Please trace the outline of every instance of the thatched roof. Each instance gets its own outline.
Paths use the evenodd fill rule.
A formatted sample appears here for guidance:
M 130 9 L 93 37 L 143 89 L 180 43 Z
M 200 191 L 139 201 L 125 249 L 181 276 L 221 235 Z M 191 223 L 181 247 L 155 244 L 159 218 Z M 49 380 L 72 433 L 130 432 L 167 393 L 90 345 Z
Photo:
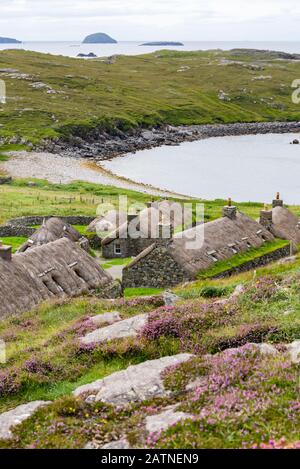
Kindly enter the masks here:
M 113 281 L 112 277 L 99 266 L 96 261 L 77 245 L 67 239 L 61 239 L 13 256 L 11 261 L 0 260 L 0 289 L 1 293 L 0 312 L 0 317 L 21 311 L 29 310 L 41 302 L 59 296 L 77 296 L 101 286 L 108 284 Z
M 177 234 L 173 238 L 167 246 L 167 251 L 190 277 L 194 277 L 200 271 L 208 268 L 217 261 L 228 259 L 238 253 L 248 251 L 251 247 L 255 248 L 259 247 L 266 241 L 270 241 L 274 239 L 273 235 L 258 223 L 244 214 L 237 212 L 236 219 L 231 219 L 227 217 L 223 217 L 211 222 L 206 223 Z M 143 252 L 129 264 L 129 268 L 153 251 L 153 245 Z
M 298 217 L 291 212 L 285 207 L 278 206 L 272 209 L 272 231 L 276 237 L 289 240 L 293 242 L 296 246 L 300 244 L 300 221 Z
M 100 232 L 111 231 L 116 230 L 119 225 L 121 225 L 127 221 L 127 216 L 125 212 L 120 212 L 116 210 L 110 210 L 105 216 L 101 216 L 97 218 L 91 222 L 87 229 L 88 232 Z
M 192 222 L 192 209 L 186 206 L 183 206 L 181 203 L 170 200 L 163 200 L 161 201 L 154 202 L 150 205 L 161 212 L 163 221 L 165 223 L 171 223 L 173 228 L 180 227 L 183 229 L 187 224 Z
M 67 238 L 74 242 L 79 241 L 83 236 L 74 228 L 69 224 L 63 221 L 62 219 L 53 217 L 43 222 L 43 225 L 20 247 L 18 251 L 20 253 L 24 252 L 29 249 L 37 246 L 41 246 L 62 238 Z
M 134 226 L 141 233 L 141 237 L 152 237 L 149 236 L 151 224 L 151 219 L 154 226 L 158 226 L 159 220 L 159 213 L 156 209 L 152 208 L 148 208 L 141 211 L 135 218 L 135 219 L 128 223 L 127 221 L 121 225 L 102 240 L 102 245 L 106 245 L 118 238 L 127 237 L 126 234 L 130 226 Z
M 146 208 L 137 214 L 135 219 L 128 223 L 127 220 L 115 230 L 110 233 L 102 240 L 102 245 L 104 246 L 119 238 L 126 237 L 129 225 L 135 227 L 139 235 L 138 237 L 147 238 L 159 238 L 159 225 L 161 224 L 166 227 L 171 225 L 173 228 L 184 225 L 184 223 L 190 221 L 192 214 L 191 210 L 186 210 L 184 214 L 182 212 L 182 208 L 180 204 L 165 200 L 161 202 L 154 202 L 151 207 Z M 167 229 L 164 233 L 168 233 Z

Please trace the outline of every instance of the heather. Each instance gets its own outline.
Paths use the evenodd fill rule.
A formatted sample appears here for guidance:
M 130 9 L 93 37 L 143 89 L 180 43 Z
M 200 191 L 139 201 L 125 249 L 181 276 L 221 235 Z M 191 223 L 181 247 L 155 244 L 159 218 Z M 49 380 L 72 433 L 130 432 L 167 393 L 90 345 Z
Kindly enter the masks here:
M 175 288 L 179 298 L 176 305 L 165 307 L 162 296 L 135 297 L 110 301 L 91 296 L 70 300 L 62 300 L 42 305 L 34 311 L 0 320 L 0 336 L 7 342 L 8 362 L 0 366 L 0 407 L 2 412 L 23 403 L 38 399 L 53 400 L 52 405 L 42 409 L 16 429 L 13 441 L 0 443 L 0 447 L 37 448 L 81 448 L 91 440 L 100 445 L 126 436 L 132 447 L 191 448 L 298 448 L 300 439 L 299 430 L 299 365 L 293 363 L 285 345 L 300 338 L 300 267 L 298 257 L 293 263 L 284 265 L 277 264 L 227 279 L 198 281 Z M 75 387 L 89 383 L 135 364 L 182 352 L 194 353 L 194 358 L 179 367 L 171 368 L 164 374 L 164 384 L 169 393 L 166 397 L 132 403 L 122 407 L 76 399 L 70 396 Z M 81 345 L 78 339 L 97 327 L 90 317 L 109 311 L 118 311 L 123 319 L 139 314 L 149 313 L 148 321 L 137 336 L 99 344 Z M 170 405 L 192 416 L 162 432 L 147 434 L 145 427 L 145 417 L 161 412 Z M 263 353 L 260 348 L 261 342 L 273 345 L 272 353 Z
M 148 401 L 117 407 L 101 403 L 86 402 L 72 397 L 65 397 L 40 411 L 16 430 L 14 440 L 5 446 L 10 447 L 39 448 L 74 448 L 83 447 L 91 440 L 101 445 L 126 436 L 133 447 L 183 448 L 299 448 L 300 434 L 300 406 L 298 385 L 299 365 L 294 365 L 285 353 L 279 351 L 273 355 L 263 355 L 251 343 L 236 349 L 230 349 L 215 355 L 207 355 L 195 358 L 183 365 L 169 368 L 165 374 L 165 386 L 173 393 L 167 398 L 158 398 Z M 178 405 L 177 409 L 189 413 L 192 417 L 171 427 L 168 431 L 147 434 L 145 427 L 146 417 L 160 412 L 169 405 Z

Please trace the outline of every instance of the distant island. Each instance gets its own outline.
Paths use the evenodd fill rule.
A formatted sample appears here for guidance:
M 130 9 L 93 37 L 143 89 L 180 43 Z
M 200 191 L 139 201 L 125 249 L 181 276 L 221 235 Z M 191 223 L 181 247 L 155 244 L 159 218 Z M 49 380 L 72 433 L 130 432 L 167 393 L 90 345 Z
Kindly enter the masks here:
M 22 42 L 18 40 L 12 38 L 0 37 L 0 43 L 3 44 L 21 44 Z
M 108 35 L 104 33 L 96 33 L 88 36 L 84 39 L 83 43 L 92 44 L 115 44 L 118 42 L 117 41 Z
M 184 46 L 184 44 L 180 42 L 173 42 L 164 41 L 160 42 L 149 42 L 141 44 L 141 46 Z

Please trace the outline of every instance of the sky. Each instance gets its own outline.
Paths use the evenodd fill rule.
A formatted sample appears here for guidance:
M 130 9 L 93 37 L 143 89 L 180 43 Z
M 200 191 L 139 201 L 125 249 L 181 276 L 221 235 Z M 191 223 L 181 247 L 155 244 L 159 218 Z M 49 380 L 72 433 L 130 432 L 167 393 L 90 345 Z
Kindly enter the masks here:
M 36 40 L 79 41 L 90 33 L 105 32 L 120 41 L 160 40 L 195 41 L 268 41 L 291 41 L 300 40 L 300 0 L 0 0 L 0 35 L 16 38 L 25 41 Z

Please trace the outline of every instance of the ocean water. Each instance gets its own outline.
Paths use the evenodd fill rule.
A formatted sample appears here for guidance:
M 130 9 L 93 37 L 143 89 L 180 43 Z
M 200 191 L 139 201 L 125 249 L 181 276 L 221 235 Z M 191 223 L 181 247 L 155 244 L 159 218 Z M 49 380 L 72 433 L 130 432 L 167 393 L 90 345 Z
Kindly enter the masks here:
M 159 47 L 141 46 L 144 41 L 128 42 L 120 42 L 117 44 L 81 44 L 80 41 L 72 41 L 68 42 L 25 42 L 21 44 L 0 44 L 0 51 L 6 49 L 21 49 L 57 55 L 61 55 L 71 57 L 75 57 L 80 53 L 87 53 L 92 52 L 101 57 L 111 56 L 115 54 L 134 55 L 149 53 L 162 49 L 192 51 L 201 50 L 218 49 L 229 50 L 235 48 L 249 48 L 275 50 L 293 53 L 300 53 L 300 42 L 254 42 L 250 41 L 238 42 L 219 41 L 207 42 L 203 41 L 185 42 L 183 46 L 166 47 L 166 46 Z
M 270 203 L 278 190 L 286 202 L 292 204 L 300 204 L 300 145 L 289 145 L 294 138 L 300 139 L 300 135 L 294 134 L 268 134 L 260 135 L 210 138 L 198 141 L 184 143 L 178 146 L 165 146 L 141 151 L 111 160 L 103 163 L 104 167 L 116 174 L 135 181 L 192 196 L 211 199 L 232 197 L 234 201 L 254 201 Z

